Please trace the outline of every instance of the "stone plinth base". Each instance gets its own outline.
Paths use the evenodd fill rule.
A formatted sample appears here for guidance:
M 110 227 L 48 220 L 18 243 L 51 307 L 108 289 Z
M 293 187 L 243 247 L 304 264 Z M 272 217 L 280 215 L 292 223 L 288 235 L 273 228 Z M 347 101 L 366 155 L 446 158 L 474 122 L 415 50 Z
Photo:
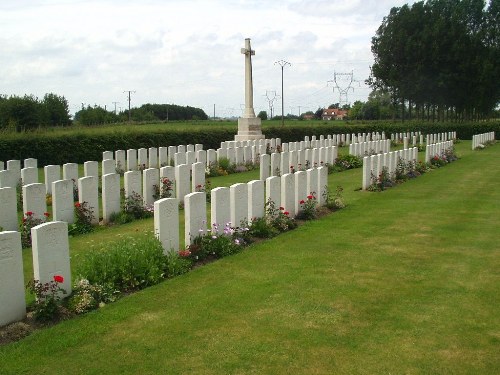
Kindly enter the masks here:
M 266 137 L 262 134 L 261 127 L 261 119 L 257 117 L 253 118 L 238 118 L 238 133 L 235 137 L 235 141 L 255 140 L 259 139 L 263 139 Z

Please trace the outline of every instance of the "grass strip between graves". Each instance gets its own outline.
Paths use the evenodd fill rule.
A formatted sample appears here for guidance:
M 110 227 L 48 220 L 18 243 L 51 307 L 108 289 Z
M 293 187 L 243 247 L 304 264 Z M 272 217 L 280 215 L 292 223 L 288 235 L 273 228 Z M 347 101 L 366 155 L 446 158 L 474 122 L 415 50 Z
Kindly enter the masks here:
M 500 147 L 496 145 L 481 151 L 469 152 L 470 142 L 457 144 L 460 160 L 381 193 L 353 191 L 361 185 L 361 170 L 329 175 L 330 190 L 341 184 L 344 188 L 348 208 L 251 247 L 237 255 L 226 258 L 124 298 L 99 310 L 35 333 L 19 342 L 0 347 L 0 374 L 47 374 L 61 371 L 73 374 L 108 374 L 112 373 L 169 374 L 343 374 L 420 373 L 500 374 L 498 350 L 500 342 L 500 248 L 498 241 L 500 198 Z

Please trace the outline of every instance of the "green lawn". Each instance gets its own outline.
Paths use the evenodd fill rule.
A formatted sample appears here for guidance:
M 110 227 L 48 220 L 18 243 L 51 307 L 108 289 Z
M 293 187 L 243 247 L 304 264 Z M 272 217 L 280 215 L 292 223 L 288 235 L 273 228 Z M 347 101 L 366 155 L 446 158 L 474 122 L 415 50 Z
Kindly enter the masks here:
M 330 189 L 343 185 L 348 208 L 251 247 L 237 255 L 226 258 L 122 299 L 97 311 L 37 332 L 19 342 L 0 347 L 0 374 L 48 374 L 52 373 L 85 374 L 284 374 L 500 374 L 500 272 L 500 248 L 498 241 L 500 222 L 500 188 L 499 145 L 472 153 L 469 142 L 461 142 L 457 147 L 461 160 L 381 193 L 355 191 L 361 184 L 361 169 L 329 175 Z M 83 252 L 90 241 L 111 242 L 120 231 L 136 233 L 152 229 L 152 221 L 146 220 L 71 239 L 71 253 Z M 214 180 L 214 185 L 222 185 L 226 182 Z M 248 180 L 255 178 L 250 171 Z

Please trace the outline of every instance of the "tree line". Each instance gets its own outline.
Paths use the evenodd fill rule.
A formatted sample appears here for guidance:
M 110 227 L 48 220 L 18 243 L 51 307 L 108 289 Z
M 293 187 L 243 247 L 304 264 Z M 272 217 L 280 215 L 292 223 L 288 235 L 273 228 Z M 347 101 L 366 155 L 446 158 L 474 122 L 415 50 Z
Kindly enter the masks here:
M 383 21 L 372 40 L 372 50 L 375 61 L 371 69 L 371 74 L 367 82 L 373 89 L 389 95 L 393 105 L 399 107 L 399 115 L 403 119 L 408 116 L 423 119 L 453 120 L 480 119 L 489 116 L 500 102 L 500 0 L 490 0 L 488 6 L 484 0 L 428 0 L 393 8 Z
M 0 95 L 0 130 L 23 132 L 35 129 L 54 126 L 69 126 L 73 124 L 86 125 L 97 125 L 111 123 L 127 122 L 129 118 L 128 109 L 117 113 L 97 105 L 84 107 L 76 113 L 73 120 L 69 110 L 68 102 L 64 96 L 60 96 L 53 93 L 47 93 L 41 100 L 33 95 L 18 96 L 14 95 L 10 96 Z M 208 116 L 202 109 L 189 106 L 182 106 L 171 104 L 145 104 L 140 107 L 130 109 L 131 121 L 137 122 L 154 121 L 208 120 Z
M 19 132 L 42 127 L 55 126 L 66 126 L 71 124 L 71 119 L 67 100 L 62 96 L 51 93 L 47 93 L 41 100 L 33 95 L 25 95 L 24 97 L 14 96 L 9 97 L 0 95 L 0 129 L 11 130 Z
M 129 114 L 130 116 L 130 121 L 136 122 L 173 121 L 198 120 L 206 120 L 209 118 L 202 109 L 189 106 L 181 106 L 173 104 L 148 104 L 137 107 L 131 108 L 130 113 L 127 109 L 116 113 L 100 106 L 88 106 L 75 113 L 74 121 L 82 125 L 96 125 L 100 124 L 125 122 L 129 121 Z

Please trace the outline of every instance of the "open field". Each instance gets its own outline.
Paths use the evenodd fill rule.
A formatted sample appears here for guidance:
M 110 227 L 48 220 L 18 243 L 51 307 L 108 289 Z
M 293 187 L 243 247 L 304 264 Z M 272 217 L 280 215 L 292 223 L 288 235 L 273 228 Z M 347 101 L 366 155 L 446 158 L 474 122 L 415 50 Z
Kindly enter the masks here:
M 187 374 L 500 374 L 500 313 L 500 247 L 498 240 L 500 201 L 500 147 L 496 145 L 482 151 L 470 152 L 470 142 L 462 142 L 456 146 L 460 160 L 381 193 L 355 191 L 361 184 L 361 169 L 329 175 L 330 189 L 343 185 L 347 208 L 272 239 L 247 248 L 244 252 L 218 261 L 124 298 L 99 310 L 36 333 L 19 342 L 0 347 L 0 374 L 46 374 L 58 372 L 76 374 Z M 83 252 L 92 239 L 101 243 L 114 240 L 118 232 L 137 234 L 152 229 L 152 220 L 143 220 L 97 233 L 73 238 L 70 243 L 72 253 Z M 255 178 L 249 173 L 230 176 L 242 180 Z M 222 179 L 213 185 L 235 182 Z

